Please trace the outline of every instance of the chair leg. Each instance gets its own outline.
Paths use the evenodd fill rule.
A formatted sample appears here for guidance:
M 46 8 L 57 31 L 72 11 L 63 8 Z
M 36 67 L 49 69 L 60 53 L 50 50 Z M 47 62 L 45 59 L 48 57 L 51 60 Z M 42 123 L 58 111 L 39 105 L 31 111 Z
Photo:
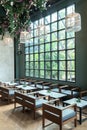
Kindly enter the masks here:
M 42 117 L 42 118 L 42 126 L 44 129 L 45 121 L 44 117 Z
M 34 111 L 34 121 L 35 119 L 35 109 Z
M 62 130 L 62 123 L 60 126 L 60 130 Z
M 16 107 L 16 102 L 14 102 L 14 110 Z
M 77 124 L 77 119 L 74 119 L 74 125 L 76 128 Z

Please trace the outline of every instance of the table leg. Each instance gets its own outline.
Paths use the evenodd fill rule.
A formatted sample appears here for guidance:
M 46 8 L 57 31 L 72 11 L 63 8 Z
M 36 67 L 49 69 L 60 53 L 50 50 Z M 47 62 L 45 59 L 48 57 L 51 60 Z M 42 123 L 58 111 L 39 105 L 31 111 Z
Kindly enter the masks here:
M 79 116 L 80 124 L 82 124 L 82 109 L 80 108 L 79 112 Z

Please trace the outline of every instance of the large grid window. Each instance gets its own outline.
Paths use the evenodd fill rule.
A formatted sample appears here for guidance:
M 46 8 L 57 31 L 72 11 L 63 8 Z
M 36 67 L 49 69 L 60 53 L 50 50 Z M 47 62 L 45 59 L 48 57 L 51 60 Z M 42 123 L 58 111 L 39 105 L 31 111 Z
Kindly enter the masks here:
M 67 14 L 69 14 L 72 9 L 76 10 L 75 9 L 75 5 L 71 5 L 71 6 L 55 12 L 45 17 L 35 21 L 36 22 L 31 23 L 31 38 L 29 42 L 25 44 L 25 75 L 27 76 L 40 78 L 58 80 L 75 82 L 75 33 L 73 32 L 65 32 L 65 18 Z M 41 19 L 42 20 L 46 27 L 47 31 L 45 38 L 39 38 L 39 36 L 37 34 L 37 28 L 40 23 Z

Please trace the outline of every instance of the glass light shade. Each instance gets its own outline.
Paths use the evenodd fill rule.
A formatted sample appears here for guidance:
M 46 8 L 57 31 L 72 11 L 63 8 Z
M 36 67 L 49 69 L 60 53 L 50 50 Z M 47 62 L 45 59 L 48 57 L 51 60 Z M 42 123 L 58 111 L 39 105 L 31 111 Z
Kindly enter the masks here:
M 4 45 L 11 47 L 13 47 L 13 40 L 8 31 L 6 31 L 4 36 L 3 37 L 3 41 Z
M 30 32 L 26 31 L 21 31 L 20 36 L 20 43 L 24 43 L 28 42 L 31 36 Z
M 66 32 L 72 32 L 70 31 L 77 32 L 81 30 L 81 17 L 79 13 L 72 12 L 71 14 L 67 15 L 67 17 L 65 19 L 65 28 Z

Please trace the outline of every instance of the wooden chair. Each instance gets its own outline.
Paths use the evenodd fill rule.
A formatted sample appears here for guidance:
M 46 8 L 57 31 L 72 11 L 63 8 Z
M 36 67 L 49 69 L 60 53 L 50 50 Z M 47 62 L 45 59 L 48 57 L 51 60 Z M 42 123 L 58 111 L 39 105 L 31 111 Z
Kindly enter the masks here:
M 65 86 L 59 86 L 59 92 L 66 94 L 67 94 L 67 99 L 77 97 L 79 96 L 80 88 L 79 87 L 75 87 L 67 85 L 63 85 Z
M 87 90 L 82 90 L 80 93 L 80 98 L 87 101 Z
M 15 92 L 15 96 L 14 109 L 16 108 L 16 103 L 18 103 L 22 105 L 23 109 L 23 111 L 25 111 L 25 107 L 26 107 L 32 110 L 33 112 L 34 120 L 35 118 L 35 116 L 36 110 L 40 109 L 42 106 L 42 104 L 47 102 L 47 100 L 43 99 L 45 98 L 40 96 L 40 98 L 38 94 L 38 93 L 33 92 L 32 94 L 25 94 L 17 92 Z
M 62 130 L 62 128 L 64 124 L 69 122 L 73 120 L 74 120 L 74 124 L 76 128 L 77 124 L 77 112 L 76 107 L 77 109 L 76 104 L 65 106 L 67 107 L 58 106 L 54 105 L 52 105 L 57 103 L 54 102 L 57 101 L 58 101 L 58 99 L 56 100 L 55 99 L 53 104 L 53 102 L 52 100 L 51 102 L 43 104 L 43 108 L 42 106 L 43 110 L 42 123 L 43 128 L 53 123 L 47 124 L 45 126 L 45 119 L 49 120 L 54 123 L 58 124 L 60 126 L 60 130 Z M 52 104 L 50 103 L 52 102 Z
M 7 99 L 8 101 L 9 104 L 11 102 L 9 101 L 14 99 L 14 96 L 15 90 L 11 88 L 1 87 L 0 86 L 1 93 L 0 91 L 1 95 L 1 100 L 3 100 Z

